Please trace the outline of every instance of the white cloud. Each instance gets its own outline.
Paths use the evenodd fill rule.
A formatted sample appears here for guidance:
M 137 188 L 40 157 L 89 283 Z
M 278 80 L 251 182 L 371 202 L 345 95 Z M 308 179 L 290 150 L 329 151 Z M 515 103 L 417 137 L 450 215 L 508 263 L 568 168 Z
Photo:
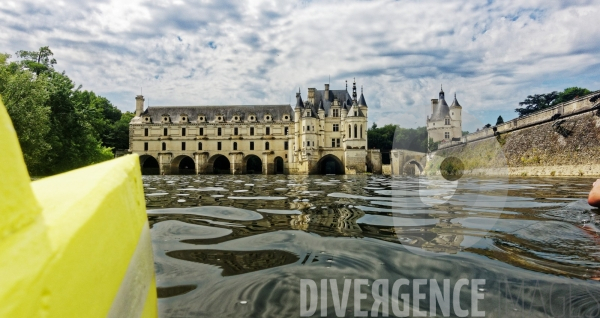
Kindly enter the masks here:
M 145 95 L 152 105 L 180 105 L 289 103 L 300 86 L 305 96 L 307 87 L 322 88 L 330 75 L 332 88 L 344 88 L 344 80 L 356 77 L 358 84 L 364 86 L 366 99 L 370 107 L 370 120 L 380 124 L 398 123 L 408 128 L 423 125 L 430 108 L 430 99 L 436 97 L 442 82 L 448 97 L 456 92 L 464 109 L 485 123 L 494 123 L 499 114 L 507 120 L 515 116 L 514 109 L 528 94 L 543 93 L 575 85 L 597 90 L 600 82 L 597 76 L 600 65 L 600 10 L 599 1 L 573 1 L 568 4 L 548 1 L 381 1 L 316 1 L 312 2 L 266 1 L 117 1 L 85 2 L 66 0 L 60 5 L 28 1 L 12 2 L 0 10 L 0 47 L 9 54 L 21 49 L 32 50 L 49 44 L 58 61 L 57 69 L 64 70 L 76 83 L 107 97 L 122 109 L 134 109 L 134 96 L 143 86 Z

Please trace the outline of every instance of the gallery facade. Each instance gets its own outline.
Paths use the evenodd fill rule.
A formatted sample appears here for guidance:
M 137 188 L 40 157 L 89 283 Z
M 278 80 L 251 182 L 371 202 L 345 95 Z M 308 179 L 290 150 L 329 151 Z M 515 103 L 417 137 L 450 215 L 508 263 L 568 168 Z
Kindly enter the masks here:
M 351 174 L 367 172 L 367 118 L 368 108 L 363 93 L 358 98 L 354 82 L 351 95 L 347 89 L 331 91 L 326 83 L 322 91 L 309 87 L 306 102 L 302 99 L 300 91 L 296 95 L 296 104 L 294 108 L 290 105 L 206 106 L 151 106 L 144 109 L 144 98 L 140 94 L 136 98 L 136 113 L 130 124 L 130 142 L 129 153 L 138 153 L 144 174 L 208 174 L 217 173 L 240 174 L 254 173 L 271 174 Z

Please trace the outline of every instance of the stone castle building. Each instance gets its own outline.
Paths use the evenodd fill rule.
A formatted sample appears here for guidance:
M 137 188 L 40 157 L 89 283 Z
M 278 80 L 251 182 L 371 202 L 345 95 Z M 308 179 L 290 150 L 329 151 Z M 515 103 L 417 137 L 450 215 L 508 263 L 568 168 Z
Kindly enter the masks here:
M 462 135 L 462 106 L 458 103 L 455 93 L 453 104 L 449 107 L 447 103 L 446 103 L 443 89 L 441 89 L 439 93 L 439 99 L 431 99 L 431 116 L 427 116 L 427 123 L 428 141 L 430 138 L 433 142 L 459 140 Z
M 347 89 L 331 91 L 326 83 L 323 91 L 309 87 L 306 102 L 297 92 L 295 108 L 287 105 L 231 106 L 191 106 L 187 107 L 171 106 L 161 107 L 153 106 L 143 109 L 145 99 L 140 94 L 136 98 L 136 113 L 130 124 L 130 152 L 139 154 L 144 174 L 199 174 L 220 173 L 241 174 L 252 173 L 273 174 L 277 173 L 292 174 L 332 174 L 359 173 L 367 171 L 367 118 L 368 108 L 361 88 L 361 96 L 357 98 L 356 85 L 354 81 L 351 96 Z

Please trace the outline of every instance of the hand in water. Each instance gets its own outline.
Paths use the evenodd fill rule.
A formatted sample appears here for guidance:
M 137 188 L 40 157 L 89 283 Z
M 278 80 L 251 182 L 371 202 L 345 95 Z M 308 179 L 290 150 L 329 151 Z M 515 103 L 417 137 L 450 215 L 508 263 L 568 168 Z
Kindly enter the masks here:
M 588 204 L 595 207 L 600 207 L 600 179 L 597 179 L 593 184 L 592 190 L 590 192 L 588 198 Z

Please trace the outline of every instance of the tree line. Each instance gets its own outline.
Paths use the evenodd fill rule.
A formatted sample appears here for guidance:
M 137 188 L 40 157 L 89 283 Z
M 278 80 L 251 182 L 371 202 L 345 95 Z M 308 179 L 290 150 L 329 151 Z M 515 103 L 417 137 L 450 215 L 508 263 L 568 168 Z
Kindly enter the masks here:
M 109 100 L 90 91 L 83 90 L 81 85 L 77 86 L 65 73 L 56 71 L 54 67 L 57 63 L 51 50 L 47 46 L 35 51 L 16 51 L 16 60 L 11 60 L 10 54 L 0 54 L 0 94 L 16 131 L 30 175 L 45 176 L 63 172 L 113 158 L 113 149 L 129 149 L 129 123 L 135 114 L 120 111 Z

